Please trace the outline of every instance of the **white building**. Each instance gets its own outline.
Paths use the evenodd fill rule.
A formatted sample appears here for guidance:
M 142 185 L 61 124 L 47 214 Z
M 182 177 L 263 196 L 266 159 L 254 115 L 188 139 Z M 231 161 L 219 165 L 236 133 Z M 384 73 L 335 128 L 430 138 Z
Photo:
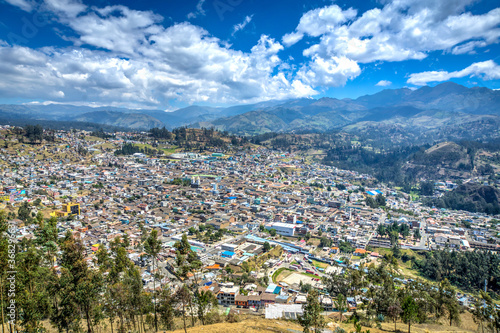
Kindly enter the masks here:
M 276 223 L 270 223 L 266 225 L 266 230 L 275 229 L 277 233 L 278 234 L 284 236 L 294 236 L 295 228 L 296 226 L 292 224 L 279 222 L 274 222 Z
M 303 314 L 302 304 L 266 304 L 265 313 L 265 319 L 278 319 L 282 318 L 291 319 L 296 319 Z

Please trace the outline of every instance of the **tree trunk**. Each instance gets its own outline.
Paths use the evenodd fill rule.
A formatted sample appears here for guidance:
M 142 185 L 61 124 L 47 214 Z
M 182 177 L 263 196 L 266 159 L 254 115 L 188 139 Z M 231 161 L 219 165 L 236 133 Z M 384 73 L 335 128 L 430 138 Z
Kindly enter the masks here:
M 91 323 L 90 318 L 89 311 L 87 308 L 85 312 L 86 313 L 86 317 L 87 323 L 88 333 L 92 333 Z
M 184 300 L 183 303 L 183 324 L 185 333 L 187 333 L 186 320 L 185 305 Z
M 398 321 L 394 320 L 395 327 L 394 332 L 397 332 L 397 322 Z
M 113 333 L 113 320 L 110 320 L 111 328 L 111 333 Z
M 156 304 L 156 295 L 155 280 L 156 280 L 154 276 L 155 264 L 155 259 L 157 258 L 153 258 L 153 272 L 152 272 L 154 288 L 153 292 L 154 300 L 154 316 L 155 328 L 155 332 L 158 332 L 157 321 Z
M 408 333 L 410 333 L 411 320 L 410 322 L 409 320 L 408 325 Z

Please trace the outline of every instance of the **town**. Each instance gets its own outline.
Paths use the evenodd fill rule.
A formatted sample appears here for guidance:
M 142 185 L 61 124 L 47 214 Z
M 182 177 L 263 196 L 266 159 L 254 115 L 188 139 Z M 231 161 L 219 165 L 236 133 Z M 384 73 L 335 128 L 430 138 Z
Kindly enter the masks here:
M 299 318 L 309 292 L 315 290 L 325 314 L 338 310 L 335 297 L 329 293 L 328 278 L 346 271 L 379 266 L 389 256 L 399 257 L 442 249 L 470 252 L 485 250 L 496 252 L 500 249 L 499 220 L 485 214 L 431 208 L 395 188 L 388 188 L 368 175 L 311 162 L 298 154 L 252 145 L 230 145 L 201 152 L 175 150 L 160 156 L 144 152 L 122 155 L 114 152 L 127 144 L 158 147 L 158 142 L 148 134 L 117 133 L 105 139 L 77 130 L 52 132 L 52 140 L 37 144 L 25 142 L 14 127 L 4 125 L 0 130 L 0 208 L 15 227 L 17 242 L 36 239 L 42 222 L 50 219 L 56 222 L 58 238 L 62 239 L 69 233 L 83 245 L 86 265 L 96 270 L 100 252 L 110 250 L 116 242 L 126 243 L 127 256 L 139 270 L 145 292 L 168 289 L 173 293 L 188 281 L 213 294 L 220 306 L 236 313 L 262 315 L 266 318 Z M 180 277 L 177 257 L 178 243 L 186 240 L 202 266 Z M 154 229 L 162 246 L 156 258 L 147 255 L 143 244 Z M 361 293 L 346 299 L 347 311 L 362 309 L 367 296 Z M 457 292 L 456 297 L 461 306 L 470 307 L 477 301 L 471 293 Z M 417 278 L 415 271 L 408 273 L 403 268 L 395 281 L 403 286 Z M 438 196 L 457 185 L 452 181 L 436 182 L 433 195 Z M 61 256 L 57 250 L 51 267 L 60 274 Z M 481 178 L 469 182 L 484 182 Z

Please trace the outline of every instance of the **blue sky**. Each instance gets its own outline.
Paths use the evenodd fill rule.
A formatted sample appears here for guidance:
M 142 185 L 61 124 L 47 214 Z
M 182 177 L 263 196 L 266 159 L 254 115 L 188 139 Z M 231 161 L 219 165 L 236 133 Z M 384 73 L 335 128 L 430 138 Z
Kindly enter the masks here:
M 452 81 L 471 87 L 476 85 L 500 90 L 500 9 L 496 1 L 446 0 L 316 1 L 210 0 L 184 1 L 162 0 L 147 1 L 69 0 L 0 0 L 0 103 L 63 103 L 79 105 L 114 106 L 171 110 L 188 105 L 230 105 L 276 99 L 311 97 L 353 98 L 385 89 L 412 88 Z

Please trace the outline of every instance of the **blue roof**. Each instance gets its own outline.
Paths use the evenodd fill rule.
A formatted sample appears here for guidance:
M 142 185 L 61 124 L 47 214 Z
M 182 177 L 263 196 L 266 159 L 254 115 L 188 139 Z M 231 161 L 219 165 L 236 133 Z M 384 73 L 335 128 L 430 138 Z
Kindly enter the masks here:
M 235 254 L 234 252 L 228 251 L 224 251 L 223 250 L 222 255 L 229 256 L 234 256 Z

